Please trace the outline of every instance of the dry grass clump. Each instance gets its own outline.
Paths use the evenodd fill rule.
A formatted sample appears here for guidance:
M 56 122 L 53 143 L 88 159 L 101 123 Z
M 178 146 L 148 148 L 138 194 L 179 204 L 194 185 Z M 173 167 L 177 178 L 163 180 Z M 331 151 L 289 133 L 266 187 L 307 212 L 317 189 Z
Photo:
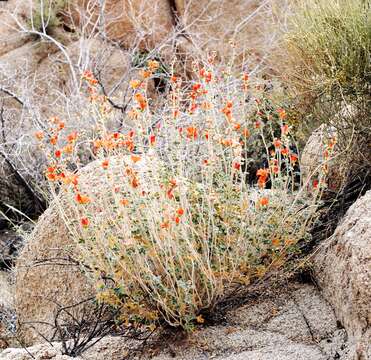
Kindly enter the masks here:
M 231 296 L 236 287 L 254 282 L 280 270 L 289 268 L 292 257 L 300 254 L 300 246 L 309 239 L 308 231 L 313 221 L 317 203 L 316 196 L 308 196 L 297 177 L 298 154 L 293 146 L 292 129 L 285 123 L 286 111 L 266 99 L 269 94 L 264 87 L 249 80 L 247 73 L 236 79 L 227 72 L 215 72 L 211 63 L 195 65 L 195 82 L 184 84 L 176 75 L 169 78 L 168 100 L 163 108 L 153 114 L 146 94 L 147 82 L 160 65 L 155 61 L 149 61 L 140 78 L 131 80 L 133 100 L 126 115 L 136 126 L 129 128 L 124 126 L 110 133 L 105 126 L 111 115 L 107 99 L 99 93 L 94 75 L 87 70 L 83 75 L 91 103 L 88 113 L 96 122 L 92 129 L 79 129 L 65 135 L 63 120 L 52 118 L 49 133 L 36 133 L 41 147 L 47 151 L 50 162 L 46 175 L 52 186 L 59 211 L 79 252 L 79 259 L 96 286 L 97 300 L 120 310 L 119 322 L 124 326 L 153 328 L 164 323 L 190 331 L 197 323 L 204 322 L 203 314 L 212 311 L 215 305 Z M 263 159 L 253 159 L 260 164 L 252 184 L 245 180 L 251 178 L 250 156 L 254 156 L 251 148 L 255 143 L 258 138 L 265 155 Z M 80 176 L 80 153 L 89 154 L 99 165 L 90 177 Z M 86 130 L 92 133 L 91 140 L 80 142 L 80 134 Z M 320 177 L 314 188 L 314 195 L 324 186 L 324 179 Z
M 292 18 L 291 27 L 286 37 L 288 49 L 294 62 L 291 71 L 291 79 L 298 88 L 318 94 L 343 94 L 343 96 L 357 96 L 369 93 L 370 73 L 370 47 L 371 43 L 370 30 L 371 21 L 369 16 L 370 6 L 367 1 L 359 0 L 325 0 L 311 0 L 309 1 L 299 1 Z
M 310 0 L 308 1 L 299 1 L 293 5 L 293 14 L 290 18 L 289 27 L 283 38 L 282 53 L 279 60 L 284 81 L 290 89 L 296 109 L 300 112 L 299 117 L 302 121 L 302 127 L 305 131 L 306 126 L 311 131 L 323 122 L 332 124 L 342 131 L 346 131 L 346 138 L 352 137 L 352 130 L 363 132 L 369 132 L 371 124 L 370 117 L 370 82 L 371 78 L 370 57 L 371 38 L 370 5 L 369 1 L 357 0 Z

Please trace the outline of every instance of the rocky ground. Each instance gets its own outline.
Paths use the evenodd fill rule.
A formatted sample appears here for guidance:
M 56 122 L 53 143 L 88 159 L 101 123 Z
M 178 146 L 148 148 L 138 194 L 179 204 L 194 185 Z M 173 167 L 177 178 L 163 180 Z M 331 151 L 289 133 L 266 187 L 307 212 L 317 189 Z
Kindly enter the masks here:
M 324 299 L 317 288 L 312 284 L 305 284 L 296 282 L 285 287 L 269 291 L 258 297 L 250 300 L 243 306 L 227 313 L 222 324 L 207 327 L 198 330 L 187 339 L 175 341 L 162 342 L 162 346 L 152 347 L 143 351 L 142 355 L 146 358 L 152 354 L 156 360 L 178 359 L 197 360 L 212 359 L 227 360 L 315 360 L 350 359 L 346 332 L 337 322 L 335 315 L 331 307 Z M 126 342 L 119 338 L 109 337 L 104 339 L 81 356 L 81 359 L 98 360 L 108 359 L 113 360 L 122 360 L 126 354 L 128 359 L 138 357 L 134 351 L 136 344 L 132 342 Z M 29 352 L 37 359 L 70 359 L 70 357 L 60 355 L 60 344 L 56 343 L 51 346 L 47 344 L 37 345 L 27 349 L 6 349 L 0 355 L 0 359 L 7 360 L 30 360 Z

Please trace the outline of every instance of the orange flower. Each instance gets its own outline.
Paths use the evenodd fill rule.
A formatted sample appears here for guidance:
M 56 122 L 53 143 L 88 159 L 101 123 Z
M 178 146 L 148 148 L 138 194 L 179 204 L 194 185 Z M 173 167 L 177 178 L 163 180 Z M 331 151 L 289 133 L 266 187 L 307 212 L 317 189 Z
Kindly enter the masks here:
M 129 201 L 126 199 L 121 199 L 120 202 L 120 204 L 124 206 L 128 206 L 129 205 Z
M 61 150 L 56 150 L 55 153 L 54 152 L 56 158 L 60 158 L 62 154 Z
M 136 80 L 131 80 L 130 82 L 130 86 L 132 89 L 136 89 L 140 86 L 141 82 L 140 80 L 134 79 Z
M 89 201 L 91 201 L 89 197 L 81 194 L 79 193 L 77 193 L 75 197 L 76 202 L 78 202 L 80 204 L 87 204 L 91 202 Z
M 109 164 L 109 160 L 107 159 L 105 159 L 102 163 L 102 168 L 106 170 L 107 169 L 108 169 Z
M 165 221 L 159 226 L 163 229 L 169 229 L 170 227 L 170 223 L 167 221 Z
M 176 224 L 179 224 L 180 223 L 180 219 L 177 215 L 175 218 L 174 216 L 174 220 Z
M 60 130 L 64 129 L 65 125 L 65 123 L 63 122 L 59 122 L 58 126 L 58 130 Z
M 260 188 L 264 188 L 269 175 L 269 173 L 268 169 L 262 169 L 262 168 L 257 171 L 257 176 L 259 177 L 258 182 L 259 189 Z
M 273 144 L 275 148 L 280 148 L 282 144 L 281 140 L 279 139 L 274 139 Z
M 133 188 L 137 188 L 139 186 L 139 182 L 137 178 L 135 177 L 134 176 L 131 180 L 131 185 Z
M 178 208 L 180 209 L 177 209 L 176 213 L 180 216 L 182 216 L 184 213 L 184 209 L 182 208 Z
M 282 134 L 287 135 L 289 132 L 289 126 L 285 124 L 286 125 L 283 125 L 281 126 L 281 130 Z
M 72 154 L 73 152 L 73 146 L 70 144 L 66 145 L 63 149 L 63 152 L 67 154 Z
M 237 123 L 236 123 L 232 126 L 235 128 L 233 129 L 237 131 L 241 128 L 241 124 Z
M 180 113 L 178 109 L 174 109 L 173 112 L 173 117 L 174 119 L 178 118 Z
M 190 139 L 196 139 L 197 137 L 197 129 L 194 127 L 189 127 L 186 129 L 187 133 L 187 138 Z
M 276 110 L 278 111 L 277 112 L 278 114 L 280 119 L 283 120 L 287 117 L 286 111 L 284 109 L 280 108 Z
M 48 172 L 46 175 L 47 179 L 50 181 L 55 181 L 57 179 L 57 175 L 56 174 L 52 172 Z
M 259 177 L 263 177 L 267 178 L 269 174 L 269 171 L 266 169 L 261 168 L 261 170 L 260 168 L 257 172 L 257 176 Z
M 56 145 L 58 140 L 58 136 L 56 135 L 55 135 L 50 138 L 50 142 L 52 145 Z
M 147 102 L 145 98 L 142 94 L 138 93 L 134 96 L 136 100 L 137 101 L 139 106 L 142 111 L 146 108 L 147 104 Z
M 288 148 L 284 148 L 282 149 L 281 150 L 281 154 L 285 156 L 289 154 L 289 149 Z
M 34 135 L 37 140 L 41 141 L 44 137 L 44 133 L 41 131 L 36 131 Z
M 267 197 L 263 197 L 259 200 L 259 204 L 262 206 L 267 206 L 269 202 L 269 199 Z
M 298 156 L 296 154 L 292 153 L 290 156 L 290 159 L 293 164 L 295 164 L 298 160 Z
M 241 166 L 241 164 L 236 162 L 234 163 L 233 164 L 233 168 L 237 170 L 240 170 Z
M 221 142 L 222 145 L 228 147 L 232 145 L 233 143 L 232 139 L 222 139 Z
M 201 86 L 201 84 L 199 83 L 197 83 L 193 85 L 192 88 L 193 91 L 196 92 L 199 90 L 200 90 Z
M 250 132 L 249 131 L 247 128 L 244 128 L 242 131 L 242 135 L 246 138 L 250 136 Z
M 84 217 L 82 218 L 81 218 L 80 222 L 81 224 L 84 228 L 88 227 L 90 223 L 89 219 L 85 217 Z
M 276 247 L 280 246 L 280 240 L 278 238 L 274 238 L 272 241 L 272 245 L 275 247 Z
M 78 137 L 78 133 L 75 131 L 71 133 L 67 136 L 67 141 L 70 143 L 74 143 L 72 142 L 76 141 L 77 137 Z
M 160 66 L 158 61 L 154 60 L 149 60 L 147 63 L 148 68 L 152 71 L 156 71 L 159 67 Z
M 141 159 L 141 157 L 137 155 L 132 155 L 131 158 L 132 162 L 136 163 L 140 161 Z
M 140 72 L 140 76 L 145 79 L 149 78 L 151 75 L 151 71 L 145 70 L 141 70 Z

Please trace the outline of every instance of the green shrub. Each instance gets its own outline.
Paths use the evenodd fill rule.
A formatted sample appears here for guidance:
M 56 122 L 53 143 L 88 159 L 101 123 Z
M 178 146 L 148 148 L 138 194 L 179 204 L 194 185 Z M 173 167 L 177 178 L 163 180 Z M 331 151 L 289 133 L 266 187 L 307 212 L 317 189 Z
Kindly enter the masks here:
M 40 32 L 51 33 L 52 29 L 60 25 L 60 21 L 58 17 L 59 12 L 64 8 L 66 4 L 66 0 L 37 0 L 34 4 L 31 15 L 31 17 L 28 22 L 28 25 L 31 30 Z
M 292 27 L 287 36 L 288 48 L 300 63 L 293 73 L 294 79 L 301 86 L 317 93 L 341 94 L 354 96 L 368 94 L 371 77 L 370 63 L 371 27 L 370 6 L 369 1 L 357 0 L 307 0 L 300 1 L 291 22 Z

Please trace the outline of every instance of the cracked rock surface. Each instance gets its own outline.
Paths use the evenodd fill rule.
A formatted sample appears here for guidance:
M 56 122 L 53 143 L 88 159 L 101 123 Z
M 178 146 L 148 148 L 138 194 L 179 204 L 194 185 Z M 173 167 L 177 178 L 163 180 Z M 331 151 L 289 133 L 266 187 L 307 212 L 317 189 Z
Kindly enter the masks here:
M 264 295 L 249 301 L 243 306 L 227 313 L 222 324 L 201 328 L 183 341 L 163 341 L 159 347 L 143 353 L 144 358 L 152 358 L 156 360 L 204 360 L 208 359 L 225 360 L 345 360 L 351 360 L 347 345 L 347 337 L 344 330 L 338 328 L 335 315 L 331 307 L 323 298 L 315 286 L 310 284 L 295 283 L 282 288 L 265 292 Z M 129 342 L 117 337 L 107 337 L 76 359 L 97 360 L 122 360 L 125 354 L 128 359 L 135 359 L 138 354 L 133 351 L 137 344 Z M 47 344 L 40 344 L 27 349 L 37 360 L 46 359 L 61 360 L 74 359 L 60 354 L 60 344 L 54 344 L 54 348 Z M 0 355 L 1 360 L 27 360 L 31 358 L 24 349 L 6 349 Z

